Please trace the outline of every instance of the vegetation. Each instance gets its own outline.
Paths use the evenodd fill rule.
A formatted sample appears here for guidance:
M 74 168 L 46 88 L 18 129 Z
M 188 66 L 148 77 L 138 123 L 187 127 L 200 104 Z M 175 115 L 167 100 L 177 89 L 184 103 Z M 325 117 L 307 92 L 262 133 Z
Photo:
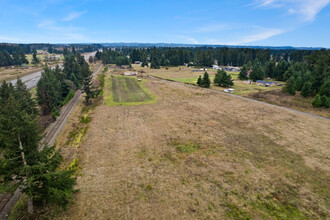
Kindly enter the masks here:
M 206 72 L 205 72 L 203 77 L 203 79 L 200 75 L 197 81 L 197 85 L 201 86 L 202 87 L 209 88 L 211 84 L 211 81 L 208 73 Z
M 19 186 L 28 197 L 35 207 L 44 207 L 45 205 L 52 204 L 64 208 L 72 200 L 72 194 L 75 190 L 73 188 L 76 183 L 76 179 L 74 176 L 75 169 L 65 170 L 59 168 L 62 160 L 61 153 L 53 147 L 46 147 L 39 151 L 41 137 L 36 107 L 36 105 L 29 92 L 21 81 L 15 87 L 11 84 L 3 83 L 0 88 L 0 154 L 2 155 L 0 159 L 0 187 L 1 191 L 9 191 Z
M 104 98 L 105 104 L 110 105 L 134 105 L 150 103 L 154 101 L 154 98 L 143 85 L 144 82 L 138 82 L 136 78 L 120 77 L 108 77 L 105 79 Z
M 231 75 L 227 74 L 227 72 L 223 70 L 218 70 L 215 76 L 214 80 L 214 84 L 218 85 L 219 86 L 226 87 L 230 87 L 234 85 L 232 78 L 231 80 Z

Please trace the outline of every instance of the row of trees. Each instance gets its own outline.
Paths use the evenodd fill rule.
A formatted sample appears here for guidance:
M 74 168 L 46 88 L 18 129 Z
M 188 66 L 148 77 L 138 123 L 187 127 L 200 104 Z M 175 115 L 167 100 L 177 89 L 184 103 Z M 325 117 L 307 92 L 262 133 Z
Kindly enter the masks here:
M 37 96 L 38 104 L 42 107 L 44 114 L 52 113 L 54 118 L 58 113 L 58 109 L 63 105 L 63 101 L 67 99 L 68 96 L 72 97 L 72 92 L 78 88 L 82 90 L 85 94 L 86 103 L 89 104 L 91 98 L 97 95 L 98 91 L 92 85 L 92 72 L 90 71 L 88 63 L 85 60 L 83 56 L 78 53 L 76 55 L 72 54 L 67 55 L 64 60 L 63 69 L 57 66 L 53 70 L 47 66 L 43 70 L 41 77 L 37 85 Z
M 123 53 L 121 52 L 109 49 L 103 48 L 102 52 L 98 51 L 97 52 L 95 55 L 95 58 L 102 61 L 103 64 L 115 64 L 120 66 L 123 65 L 130 65 L 131 63 L 127 56 L 123 55 Z
M 158 55 L 157 59 L 162 67 L 167 65 L 172 66 L 182 65 L 185 63 L 194 62 L 194 66 L 208 66 L 213 65 L 215 60 L 217 61 L 218 65 L 225 65 L 242 66 L 250 61 L 253 63 L 257 61 L 263 65 L 267 62 L 271 61 L 278 62 L 282 61 L 301 62 L 303 57 L 312 53 L 312 50 L 277 49 L 239 48 L 217 47 L 219 48 L 207 47 L 184 47 L 180 48 L 166 47 L 140 48 L 133 48 L 126 47 L 122 48 L 116 48 L 116 51 L 121 52 L 125 56 L 129 55 L 133 64 L 136 61 L 143 61 L 143 57 L 150 57 L 150 61 L 153 53 Z M 158 67 L 157 62 L 154 66 Z
M 7 66 L 16 65 L 27 64 L 29 63 L 23 51 L 16 51 L 11 54 L 7 51 L 0 51 L 0 66 Z
M 36 103 L 22 81 L 18 80 L 15 86 L 10 83 L 3 82 L 0 88 L 0 165 L 0 192 L 7 192 L 18 187 L 29 197 L 29 201 L 30 207 L 39 207 L 49 204 L 53 204 L 65 208 L 68 203 L 72 200 L 72 193 L 76 191 L 73 188 L 76 183 L 75 169 L 61 169 L 60 165 L 63 159 L 59 151 L 52 146 L 39 150 L 40 142 L 42 137 L 38 117 L 38 111 L 36 107 Z
M 215 73 L 214 83 L 215 85 L 223 87 L 230 87 L 234 85 L 231 75 L 227 74 L 227 72 L 223 70 L 218 70 L 216 74 Z M 205 72 L 203 77 L 199 76 L 199 77 L 196 84 L 202 87 L 209 88 L 211 84 L 211 81 L 208 73 L 206 72 Z

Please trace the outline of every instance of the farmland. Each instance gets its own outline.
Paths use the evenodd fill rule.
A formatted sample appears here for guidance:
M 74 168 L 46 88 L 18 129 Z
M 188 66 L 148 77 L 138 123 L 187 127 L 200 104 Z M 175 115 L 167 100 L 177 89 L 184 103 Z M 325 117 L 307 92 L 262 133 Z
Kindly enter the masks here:
M 142 70 L 147 74 L 155 76 L 166 79 L 174 80 L 175 81 L 193 84 L 196 84 L 198 77 L 203 75 L 205 71 L 193 72 L 193 68 L 183 67 L 185 66 L 175 67 L 170 67 L 167 69 L 164 68 L 158 69 L 143 68 L 137 65 L 132 66 L 137 70 Z M 235 84 L 233 88 L 235 89 L 234 94 L 239 95 L 246 95 L 250 93 L 255 93 L 261 91 L 265 91 L 281 89 L 281 87 L 267 87 L 247 84 L 243 83 L 238 77 L 239 72 L 228 72 L 232 77 Z M 210 76 L 211 81 L 213 82 L 217 70 L 211 68 L 206 70 Z M 211 86 L 212 89 L 220 90 L 223 91 L 223 88 L 215 86 Z
M 78 149 L 78 163 L 81 168 L 78 183 L 79 192 L 75 197 L 75 202 L 59 219 L 161 219 L 225 219 L 268 218 L 281 219 L 326 218 L 330 215 L 329 192 L 328 184 L 330 180 L 329 148 L 330 140 L 328 133 L 330 126 L 329 121 L 271 107 L 260 103 L 256 103 L 198 88 L 149 78 L 145 80 L 144 85 L 157 100 L 151 104 L 137 105 L 108 106 L 106 102 L 95 108 L 88 130 Z M 117 90 L 118 101 L 127 93 L 126 89 Z M 106 90 L 112 91 L 112 87 L 105 85 L 104 98 L 106 99 Z M 116 77 L 116 83 L 124 84 L 123 78 Z M 107 74 L 106 83 L 113 82 Z M 134 99 L 122 98 L 126 102 Z
M 234 82 L 234 86 L 233 87 L 235 90 L 233 94 L 258 100 L 281 106 L 286 107 L 305 112 L 315 114 L 321 116 L 330 118 L 330 113 L 329 109 L 319 108 L 314 108 L 311 103 L 312 98 L 307 99 L 300 96 L 299 92 L 294 96 L 290 96 L 282 92 L 282 86 L 267 87 L 263 86 L 259 86 L 255 84 L 247 84 L 237 78 L 239 73 L 237 72 L 227 72 L 231 75 Z M 133 65 L 134 68 L 139 71 L 144 71 L 146 74 L 162 78 L 180 82 L 192 84 L 196 84 L 199 75 L 203 75 L 205 73 L 203 71 L 199 72 L 193 72 L 191 68 L 180 66 L 182 67 L 173 67 L 157 69 L 143 68 L 137 65 Z M 206 70 L 210 76 L 211 82 L 213 81 L 217 70 L 211 69 Z M 222 91 L 225 89 L 223 87 L 219 87 L 211 84 L 211 89 Z M 283 81 L 278 83 L 284 83 Z
M 144 81 L 138 82 L 137 78 L 122 77 L 122 76 L 113 77 L 107 76 L 105 80 L 104 102 L 109 106 L 114 105 L 133 105 L 151 102 L 153 98 L 143 86 Z

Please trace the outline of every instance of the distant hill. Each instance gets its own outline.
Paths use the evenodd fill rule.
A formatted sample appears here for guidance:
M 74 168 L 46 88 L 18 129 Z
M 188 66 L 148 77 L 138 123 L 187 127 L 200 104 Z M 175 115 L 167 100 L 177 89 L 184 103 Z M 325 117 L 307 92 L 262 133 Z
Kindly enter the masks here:
M 152 46 L 161 47 L 212 47 L 216 48 L 220 47 L 239 48 L 247 48 L 262 49 L 283 50 L 316 50 L 325 49 L 321 47 L 302 47 L 282 46 L 253 46 L 233 45 L 218 45 L 198 44 L 190 44 L 170 43 L 126 43 L 122 42 L 124 43 L 99 43 L 102 45 L 106 47 L 154 47 Z

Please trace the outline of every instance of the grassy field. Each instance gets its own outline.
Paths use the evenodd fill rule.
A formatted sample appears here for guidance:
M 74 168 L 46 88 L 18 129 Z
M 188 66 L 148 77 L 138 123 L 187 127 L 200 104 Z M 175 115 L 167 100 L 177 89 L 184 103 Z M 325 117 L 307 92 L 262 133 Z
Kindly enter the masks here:
M 247 84 L 237 78 L 240 72 L 228 72 L 232 77 L 234 81 L 234 85 L 233 87 L 235 90 L 233 94 L 243 96 L 277 105 L 294 109 L 330 118 L 330 110 L 322 108 L 314 108 L 311 103 L 312 99 L 310 98 L 307 99 L 300 96 L 299 92 L 297 92 L 296 96 L 290 96 L 282 92 L 282 86 L 267 87 L 263 86 L 259 86 L 255 84 Z M 203 72 L 192 72 L 193 68 L 183 67 L 171 67 L 166 70 L 165 68 L 157 69 L 143 68 L 137 65 L 133 65 L 133 69 L 134 68 L 139 71 L 143 71 L 145 75 L 146 74 L 170 80 L 192 84 L 196 84 L 199 75 L 203 75 Z M 209 69 L 208 72 L 210 77 L 212 83 L 217 70 L 212 69 Z M 211 84 L 211 89 L 222 91 L 226 88 L 217 86 Z M 278 81 L 280 84 L 286 84 L 283 82 Z
M 104 103 L 109 106 L 120 105 L 133 105 L 144 104 L 153 102 L 154 98 L 152 96 L 144 86 L 145 80 L 138 81 L 136 77 L 126 77 L 120 76 L 112 77 L 108 75 L 105 79 L 104 99 Z
M 157 69 L 143 68 L 137 65 L 133 65 L 134 68 L 139 71 L 143 70 L 147 74 L 155 76 L 166 79 L 187 83 L 196 84 L 199 76 L 203 76 L 204 72 L 193 72 L 193 68 L 183 67 L 185 66 L 175 67 L 170 67 L 166 70 L 165 68 Z M 281 89 L 281 87 L 268 87 L 246 84 L 239 80 L 238 77 L 239 72 L 228 72 L 232 77 L 234 81 L 234 85 L 233 87 L 235 90 L 234 94 L 239 95 L 245 95 L 251 93 L 255 93 L 261 91 L 265 91 Z M 213 82 L 217 70 L 213 69 L 207 69 L 207 71 L 210 76 L 211 82 Z M 224 88 L 212 85 L 211 84 L 211 88 L 223 91 Z
M 147 79 L 144 84 L 157 99 L 155 103 L 148 105 L 122 106 L 112 107 L 101 105 L 95 108 L 87 133 L 79 146 L 77 156 L 80 168 L 78 182 L 79 193 L 75 194 L 75 202 L 58 219 L 327 219 L 330 215 L 329 191 L 330 173 L 330 150 L 329 121 L 292 112 L 262 104 L 239 99 L 199 88 L 151 79 Z M 70 119 L 67 128 L 76 123 Z M 69 149 L 65 155 L 71 155 Z

